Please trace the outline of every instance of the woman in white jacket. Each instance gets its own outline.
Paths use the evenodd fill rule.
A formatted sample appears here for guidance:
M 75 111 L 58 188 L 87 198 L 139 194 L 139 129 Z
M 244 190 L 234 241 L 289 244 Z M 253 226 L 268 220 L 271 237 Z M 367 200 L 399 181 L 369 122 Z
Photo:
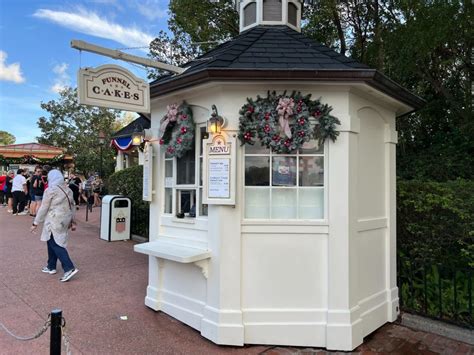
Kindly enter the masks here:
M 57 261 L 59 259 L 65 274 L 59 281 L 64 282 L 69 281 L 78 271 L 71 260 L 66 249 L 69 236 L 69 228 L 73 225 L 75 208 L 74 207 L 73 193 L 65 183 L 62 173 L 58 170 L 51 170 L 48 174 L 48 187 L 44 192 L 42 203 L 32 224 L 31 231 L 35 231 L 39 223 L 44 223 L 40 241 L 46 241 L 48 250 L 48 263 L 41 271 L 49 274 L 55 274 Z

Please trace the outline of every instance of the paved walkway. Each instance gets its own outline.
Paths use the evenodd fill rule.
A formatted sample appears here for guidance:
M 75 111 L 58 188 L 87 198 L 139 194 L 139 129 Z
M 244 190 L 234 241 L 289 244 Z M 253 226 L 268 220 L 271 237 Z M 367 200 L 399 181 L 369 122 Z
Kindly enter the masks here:
M 133 252 L 133 241 L 109 243 L 98 238 L 99 209 L 94 209 L 90 215 L 89 222 L 85 222 L 85 209 L 78 210 L 77 216 L 79 221 L 78 230 L 73 233 L 68 249 L 73 260 L 80 271 L 74 279 L 66 283 L 59 283 L 60 274 L 49 275 L 39 272 L 46 260 L 46 244 L 39 241 L 39 234 L 30 234 L 31 216 L 13 216 L 0 207 L 0 322 L 20 336 L 32 335 L 42 326 L 52 308 L 61 308 L 67 323 L 67 330 L 71 339 L 72 354 L 267 354 L 304 354 L 327 353 L 319 349 L 313 349 L 260 346 L 230 347 L 218 346 L 203 338 L 193 329 L 160 312 L 155 312 L 143 305 L 147 281 L 147 256 Z M 355 353 L 372 354 L 376 353 L 419 354 L 474 354 L 473 348 L 465 344 L 432 334 L 414 331 L 396 324 L 388 324 L 366 338 L 366 342 L 357 349 Z M 34 341 L 22 342 L 16 340 L 0 329 L 0 354 L 49 354 L 49 332 Z M 121 320 L 121 316 L 127 316 L 127 320 Z

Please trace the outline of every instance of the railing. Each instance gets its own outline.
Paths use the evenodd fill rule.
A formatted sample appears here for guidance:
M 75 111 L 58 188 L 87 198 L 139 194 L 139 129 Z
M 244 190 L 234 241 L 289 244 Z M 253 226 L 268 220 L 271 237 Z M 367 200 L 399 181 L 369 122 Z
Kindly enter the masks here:
M 132 210 L 131 211 L 132 215 L 131 224 L 131 233 L 137 235 L 147 238 L 149 237 L 149 209 L 141 208 L 132 206 Z
M 473 268 L 457 268 L 434 264 L 420 264 L 399 256 L 398 259 L 398 281 L 400 304 L 401 309 L 408 312 L 414 313 L 452 323 L 461 326 L 469 328 L 474 328 L 473 316 Z

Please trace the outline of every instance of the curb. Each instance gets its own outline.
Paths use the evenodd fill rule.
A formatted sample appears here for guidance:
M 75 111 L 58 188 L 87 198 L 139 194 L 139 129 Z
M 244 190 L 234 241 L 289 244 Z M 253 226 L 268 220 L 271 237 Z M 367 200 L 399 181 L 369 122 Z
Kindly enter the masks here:
M 436 334 L 472 345 L 474 345 L 474 331 L 469 329 L 460 327 L 450 324 L 443 322 L 420 316 L 404 312 L 401 316 L 401 323 L 402 325 L 413 329 Z

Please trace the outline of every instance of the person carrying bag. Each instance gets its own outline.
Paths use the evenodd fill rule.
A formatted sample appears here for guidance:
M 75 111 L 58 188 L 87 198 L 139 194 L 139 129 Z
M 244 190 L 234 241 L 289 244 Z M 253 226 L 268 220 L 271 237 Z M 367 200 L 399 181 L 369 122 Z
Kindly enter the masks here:
M 57 260 L 59 259 L 65 274 L 60 279 L 61 282 L 69 281 L 79 270 L 74 265 L 66 249 L 69 238 L 69 229 L 75 230 L 75 225 L 74 216 L 75 210 L 72 203 L 73 193 L 66 185 L 62 173 L 58 170 L 51 170 L 48 174 L 48 189 L 45 190 L 43 197 L 43 202 L 32 225 L 31 230 L 34 233 L 39 223 L 44 223 L 41 237 L 41 241 L 47 242 L 48 258 L 47 265 L 41 271 L 48 274 L 56 274 L 56 270 Z

